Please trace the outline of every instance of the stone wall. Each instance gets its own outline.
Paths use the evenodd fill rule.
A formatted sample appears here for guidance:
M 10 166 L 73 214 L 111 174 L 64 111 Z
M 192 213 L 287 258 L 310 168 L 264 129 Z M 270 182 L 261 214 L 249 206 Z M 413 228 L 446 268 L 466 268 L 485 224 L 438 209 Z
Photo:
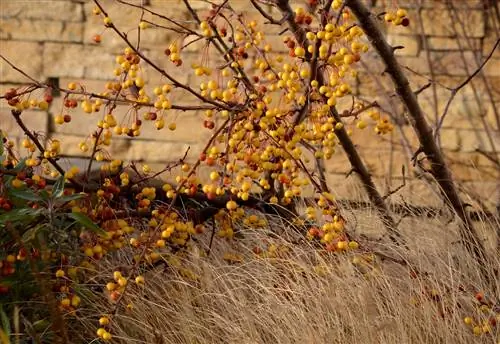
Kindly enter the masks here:
M 92 15 L 93 2 L 80 0 L 0 0 L 0 52 L 35 80 L 55 82 L 64 88 L 70 82 L 82 83 L 88 91 L 103 92 L 105 81 L 112 80 L 115 56 L 124 49 L 123 42 L 102 26 L 101 18 Z M 443 112 L 452 90 L 476 70 L 490 53 L 499 36 L 500 20 L 492 9 L 479 0 L 453 1 L 453 9 L 448 8 L 446 1 L 431 0 L 399 1 L 399 5 L 408 9 L 411 22 L 409 27 L 389 26 L 385 29 L 390 44 L 404 48 L 395 50 L 400 62 L 405 67 L 413 88 L 417 90 L 434 81 L 418 95 L 430 123 L 434 125 Z M 450 105 L 441 132 L 440 141 L 462 189 L 489 206 L 495 206 L 499 200 L 498 169 L 500 142 L 498 115 L 500 111 L 500 54 L 498 50 L 472 82 L 460 90 Z M 419 204 L 429 204 L 429 193 L 435 192 L 411 167 L 410 157 L 417 148 L 416 138 L 405 118 L 403 109 L 394 94 L 389 77 L 382 75 L 383 67 L 372 53 L 359 73 L 352 92 L 367 99 L 376 99 L 399 125 L 392 135 L 382 138 L 371 132 L 354 132 L 354 139 L 372 173 L 384 191 L 392 190 L 402 183 L 402 166 L 406 167 L 407 186 L 392 197 L 397 201 L 402 199 Z M 189 148 L 189 158 L 194 159 L 201 150 L 210 133 L 202 128 L 203 112 L 184 112 L 172 110 L 167 121 L 177 123 L 177 130 L 157 132 L 152 126 L 144 126 L 139 139 L 118 138 L 114 140 L 108 151 L 115 158 L 146 162 L 156 169 L 179 158 Z M 62 110 L 62 98 L 56 96 L 48 111 L 28 110 L 22 116 L 30 129 L 43 133 L 46 139 L 57 138 L 64 142 L 64 156 L 74 158 L 83 156 L 77 145 L 96 127 L 97 115 L 86 115 L 78 108 L 72 114 L 72 123 L 64 126 L 54 125 L 54 117 Z M 166 68 L 179 81 L 190 85 L 194 77 L 181 68 L 176 69 L 167 64 L 163 51 L 177 36 L 166 30 L 150 28 L 141 36 L 141 46 L 151 58 Z M 363 198 L 354 176 L 346 177 L 350 168 L 343 153 L 339 151 L 327 166 L 328 178 L 339 197 Z M 135 39 L 141 14 L 139 9 L 121 5 L 112 0 L 101 0 L 116 25 Z M 180 0 L 148 0 L 146 8 L 183 20 L 189 17 Z M 29 81 L 25 76 L 11 68 L 2 60 L 0 64 L 0 93 Z M 9 138 L 19 141 L 22 136 L 3 101 L 0 106 L 0 127 L 9 134 Z M 217 59 L 203 55 L 203 45 L 194 43 L 184 50 L 182 59 L 185 65 L 205 59 Z M 271 27 L 264 32 L 277 51 L 287 51 L 277 28 Z M 243 11 L 247 18 L 259 18 L 247 0 L 230 0 L 232 6 Z M 163 82 L 158 73 L 144 67 L 146 82 L 153 85 Z M 374 13 L 380 13 L 385 7 L 384 1 L 369 1 L 376 6 Z M 174 100 L 187 104 L 195 100 L 174 95 Z M 204 10 L 203 2 L 192 0 L 194 9 Z M 103 36 L 100 44 L 93 43 L 95 34 Z M 162 22 L 146 13 L 144 18 Z M 133 116 L 124 109 L 121 116 Z M 395 2 L 386 0 L 389 7 Z

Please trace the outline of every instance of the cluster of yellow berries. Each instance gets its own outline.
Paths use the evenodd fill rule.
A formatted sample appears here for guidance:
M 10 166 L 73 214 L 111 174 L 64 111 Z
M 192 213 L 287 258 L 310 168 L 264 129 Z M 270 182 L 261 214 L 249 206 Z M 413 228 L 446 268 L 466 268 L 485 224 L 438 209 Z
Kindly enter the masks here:
M 356 66 L 368 48 L 360 28 L 352 24 L 350 15 L 346 12 L 340 25 L 329 23 L 316 29 L 312 26 L 313 16 L 301 7 L 295 10 L 297 23 L 305 28 L 306 42 L 296 42 L 294 37 L 285 37 L 283 42 L 289 50 L 288 56 L 275 53 L 255 21 L 235 26 L 230 49 L 224 53 L 227 64 L 220 68 L 211 68 L 203 60 L 190 66 L 199 83 L 198 96 L 215 106 L 205 111 L 204 127 L 212 131 L 220 119 L 230 122 L 200 155 L 197 164 L 183 164 L 176 182 L 184 184 L 178 191 L 191 196 L 202 191 L 209 200 L 227 194 L 227 204 L 215 216 L 219 237 L 232 239 L 238 224 L 257 228 L 267 225 L 266 220 L 245 211 L 241 203 L 250 199 L 252 190 L 270 190 L 279 184 L 282 194 L 270 198 L 270 203 L 288 204 L 312 187 L 307 165 L 313 159 L 332 159 L 338 141 L 337 134 L 345 125 L 363 129 L 369 125 L 363 118 L 357 118 L 351 122 L 336 121 L 331 115 L 332 108 L 353 92 L 351 85 L 357 74 Z M 96 97 L 81 95 L 76 82 L 69 83 L 64 105 L 68 110 L 79 106 L 88 115 L 104 111 L 103 116 L 97 120 L 97 132 L 77 145 L 82 152 L 93 151 L 95 160 L 108 162 L 101 169 L 118 174 L 124 162 L 109 157 L 104 146 L 110 146 L 113 136 L 127 135 L 132 138 L 140 136 L 143 122 L 161 130 L 166 126 L 171 130 L 176 130 L 176 123 L 167 121 L 167 114 L 174 107 L 172 92 L 179 84 L 172 81 L 160 83 L 150 90 L 141 69 L 142 58 L 135 48 L 127 47 L 115 59 L 114 80 L 106 83 L 105 90 Z M 89 267 L 109 252 L 121 249 L 128 244 L 134 252 L 134 262 L 149 263 L 160 260 L 172 245 L 185 246 L 192 235 L 203 232 L 203 226 L 181 218 L 176 212 L 156 208 L 157 188 L 144 186 L 136 195 L 137 209 L 151 216 L 144 231 L 136 231 L 131 222 L 114 218 L 114 210 L 108 205 L 118 187 L 130 186 L 129 174 L 123 171 L 117 181 L 107 180 L 97 192 L 97 204 L 70 201 L 73 212 L 85 212 L 92 219 L 108 219 L 100 223 L 105 232 L 101 235 L 85 233 L 81 235 L 82 267 Z M 315 207 L 306 208 L 306 219 L 319 221 L 321 216 L 330 219 L 309 230 L 307 236 L 322 243 L 327 250 L 341 252 L 358 248 L 358 243 L 349 239 L 344 232 L 344 220 L 338 217 L 333 194 L 316 190 L 318 196 Z M 120 300 L 130 280 L 116 270 L 106 288 L 112 301 Z M 224 27 L 218 27 L 216 20 L 208 19 L 199 23 L 200 35 L 209 39 L 217 35 L 229 41 Z M 376 111 L 367 114 L 375 123 L 375 133 L 384 134 L 393 131 L 393 125 Z M 182 65 L 182 46 L 175 40 L 164 50 L 171 63 L 178 67 Z M 18 109 L 37 108 L 47 110 L 50 103 L 47 99 L 38 100 L 26 98 L 14 104 Z M 64 294 L 59 304 L 66 310 L 77 307 L 81 300 L 67 289 L 60 289 Z M 57 158 L 61 153 L 61 143 L 53 138 L 48 143 L 42 158 Z M 98 338 L 111 341 L 108 316 L 99 318 Z M 397 25 L 408 23 L 406 10 L 400 10 L 387 14 L 385 19 Z M 114 112 L 113 99 L 131 103 L 131 110 L 123 119 Z M 307 62 L 316 58 L 325 74 L 324 83 L 320 84 Z M 210 168 L 209 180 L 200 187 L 195 168 L 198 164 Z M 271 244 L 262 256 L 277 257 L 287 251 Z M 59 125 L 71 122 L 71 115 L 64 111 L 54 116 L 54 122 Z M 308 103 L 308 113 L 304 121 L 293 122 L 294 115 Z M 168 199 L 176 198 L 176 188 L 166 183 L 162 189 Z M 36 151 L 35 144 L 26 138 L 21 145 L 32 154 Z M 241 262 L 241 256 L 229 253 L 223 258 L 231 262 Z M 29 166 L 37 166 L 45 161 L 32 157 L 25 162 Z M 73 178 L 80 172 L 73 166 L 65 174 L 65 178 Z M 57 279 L 66 280 L 66 272 L 60 268 L 55 274 Z M 11 183 L 16 187 L 24 187 L 24 182 L 16 177 Z M 144 286 L 145 278 L 140 275 L 135 277 L 135 284 Z M 334 0 L 331 8 L 340 9 L 342 0 Z M 103 17 L 104 26 L 114 25 L 109 17 Z M 151 172 L 150 166 L 142 165 L 145 175 Z M 142 31 L 149 25 L 143 21 L 138 24 Z M 94 14 L 101 15 L 101 10 L 95 7 Z M 254 63 L 245 63 L 250 57 Z
M 99 320 L 99 325 L 101 326 L 96 332 L 97 336 L 105 341 L 109 341 L 113 338 L 111 334 L 107 329 L 110 325 L 110 321 L 109 317 L 105 316 L 101 316 Z
M 182 65 L 182 61 L 179 48 L 177 44 L 178 43 L 173 42 L 169 46 L 165 51 L 165 55 L 169 56 L 170 61 L 175 65 L 177 66 L 181 66 Z
M 70 179 L 75 177 L 80 171 L 80 170 L 77 166 L 73 166 L 68 169 L 65 174 L 65 178 Z
M 47 159 L 50 158 L 55 158 L 60 154 L 61 148 L 61 143 L 60 141 L 56 139 L 52 139 L 47 145 L 43 155 L 43 157 Z
M 391 23 L 397 26 L 400 25 L 407 27 L 410 23 L 407 11 L 404 9 L 399 9 L 396 11 L 388 11 L 384 16 L 384 20 L 389 23 Z

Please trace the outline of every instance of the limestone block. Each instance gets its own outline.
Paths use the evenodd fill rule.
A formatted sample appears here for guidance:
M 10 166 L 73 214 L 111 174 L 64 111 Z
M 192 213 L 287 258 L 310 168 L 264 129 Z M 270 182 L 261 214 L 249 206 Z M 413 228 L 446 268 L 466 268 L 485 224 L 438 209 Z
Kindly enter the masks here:
M 203 127 L 204 116 L 200 113 L 194 113 L 171 110 L 164 116 L 165 122 L 165 127 L 161 130 L 157 130 L 153 123 L 144 123 L 141 129 L 141 138 L 161 141 L 178 142 L 191 143 L 206 142 L 209 138 L 212 132 L 213 131 Z M 176 130 L 172 131 L 168 129 L 168 125 L 173 122 L 176 123 Z
M 493 53 L 492 57 L 498 59 L 500 59 L 499 54 L 499 49 L 494 50 L 493 49 L 498 39 L 498 36 L 494 30 L 488 30 L 482 40 L 482 53 L 483 58 L 485 58 L 493 51 Z M 494 14 L 490 12 L 489 17 L 494 16 Z
M 47 113 L 43 111 L 31 110 L 27 110 L 22 113 L 21 118 L 23 122 L 28 129 L 33 132 L 34 131 L 43 134 L 40 139 L 42 142 L 44 137 L 48 130 L 48 117 Z M 13 117 L 9 108 L 2 107 L 0 110 L 0 130 L 5 131 L 9 137 L 24 137 L 24 133 L 17 123 Z
M 33 19 L 56 20 L 64 19 L 66 21 L 76 22 L 83 21 L 84 17 L 83 8 L 83 4 L 75 1 L 57 0 L 45 1 L 42 6 L 39 0 L 25 0 L 23 1 L 2 1 L 0 16 L 6 18 L 24 18 Z
M 455 38 L 445 37 L 429 36 L 427 42 L 429 50 L 443 51 L 458 50 L 464 49 L 476 51 L 481 50 L 481 40 L 478 38 L 463 38 L 465 37 Z
M 84 153 L 79 149 L 79 145 L 81 142 L 85 142 L 86 138 L 85 136 L 65 134 L 61 133 L 53 133 L 50 135 L 50 139 L 58 139 L 61 143 L 61 155 L 65 157 L 76 157 L 89 158 L 91 154 L 90 150 Z M 90 147 L 90 142 L 87 141 L 87 145 L 88 143 Z
M 190 75 L 194 72 L 191 68 L 191 64 L 195 62 L 200 63 L 199 53 L 182 53 L 183 64 L 179 67 L 172 63 L 164 53 L 164 49 L 160 48 L 145 51 L 144 54 L 149 59 L 158 67 L 179 83 L 186 84 Z M 167 83 L 173 84 L 165 75 L 146 63 L 145 61 L 141 61 L 141 71 L 145 81 L 153 87 Z
M 145 6 L 146 10 L 143 15 L 141 8 L 137 7 L 141 5 L 141 1 L 128 1 L 135 6 L 131 6 L 108 0 L 101 3 L 114 24 L 120 32 L 125 32 L 131 43 L 135 46 L 138 41 L 138 25 L 142 19 L 159 25 L 158 27 L 151 25 L 145 30 L 141 30 L 140 37 L 140 46 L 144 48 L 160 48 L 163 44 L 163 49 L 167 47 L 172 40 L 180 38 L 180 34 L 174 32 L 170 30 L 165 29 L 165 27 L 179 29 L 179 27 L 160 17 L 149 13 L 150 10 L 162 16 L 171 18 L 189 27 L 190 25 L 184 23 L 188 18 L 186 9 L 182 3 L 173 5 L 172 1 L 159 1 L 151 2 L 151 6 Z M 118 35 L 111 30 L 104 31 L 103 17 L 91 14 L 94 7 L 93 1 L 85 4 L 85 12 L 88 16 L 85 25 L 85 41 L 90 42 L 95 34 L 102 33 L 102 44 L 110 48 L 123 48 L 127 45 Z
M 36 42 L 24 42 L 0 40 L 0 50 L 3 56 L 9 60 L 10 62 L 33 78 L 39 80 L 42 76 L 42 45 Z M 0 59 L 0 78 L 1 82 L 30 82 L 27 78 L 12 68 L 4 61 Z
M 491 152 L 500 150 L 500 136 L 497 131 L 491 130 L 491 127 L 488 134 L 487 130 L 482 130 L 478 125 L 478 128 L 474 130 L 460 130 L 458 131 L 460 143 L 459 142 L 461 152 L 473 152 L 480 149 L 486 152 Z
M 498 167 L 490 160 L 489 160 L 481 154 L 476 152 L 469 152 L 469 153 L 461 151 L 462 152 L 447 152 L 445 157 L 453 176 L 457 181 L 498 181 L 500 176 L 499 174 Z M 500 156 L 498 153 L 495 157 L 499 160 Z
M 188 154 L 190 154 L 194 158 L 196 149 L 191 150 L 191 146 L 185 143 L 179 142 L 159 142 L 144 140 L 131 140 L 130 147 L 126 152 L 125 159 L 128 161 L 136 160 L 150 162 L 172 162 L 177 161 L 183 157 L 185 153 L 189 150 Z M 115 155 L 112 148 L 110 152 L 113 157 Z
M 31 41 L 43 41 L 66 42 L 82 42 L 83 36 L 83 23 L 79 22 L 68 22 L 56 20 L 48 21 L 50 20 L 21 19 L 19 18 L 0 18 L 0 39 Z
M 500 57 L 496 58 L 494 58 L 490 59 L 484 67 L 483 72 L 486 76 L 491 77 L 500 77 Z
M 387 38 L 388 43 L 392 46 L 403 46 L 405 49 L 399 49 L 395 51 L 396 55 L 409 56 L 417 56 L 421 48 L 420 40 L 418 36 L 414 35 L 388 35 Z
M 100 47 L 96 46 L 66 44 L 54 43 L 45 43 L 43 51 L 43 74 L 47 77 L 62 77 L 83 78 L 83 77 L 95 79 L 108 79 L 113 76 L 113 70 L 115 66 L 114 56 Z
M 403 68 L 409 69 L 407 74 L 411 73 L 426 74 L 429 72 L 429 61 L 426 54 L 422 50 L 418 56 L 398 56 L 398 61 Z
M 438 9 L 445 9 L 449 7 L 445 1 L 433 0 L 423 0 L 417 3 L 412 0 L 406 0 L 401 2 L 400 1 L 400 6 L 405 7 L 407 6 L 414 7 L 422 6 L 423 8 Z M 466 1 L 459 1 L 453 2 L 453 7 L 461 9 L 481 9 L 483 6 L 483 0 L 468 0 Z
M 476 57 L 472 51 L 454 52 L 437 52 L 431 52 L 431 58 L 432 66 L 434 69 L 435 74 L 456 75 L 470 75 L 477 68 Z
M 457 130 L 453 129 L 441 129 L 440 132 L 440 145 L 442 149 L 446 150 L 457 151 L 460 149 L 459 138 Z
M 485 205 L 490 211 L 496 211 L 496 207 L 498 203 L 500 195 L 499 190 L 499 185 L 498 181 L 491 181 L 487 182 L 482 180 L 478 181 L 471 181 L 463 182 L 459 183 L 460 188 L 461 192 L 461 196 L 464 201 L 471 204 L 477 208 L 475 209 L 481 209 L 481 205 L 477 203 L 478 198 L 484 206 Z
M 483 18 L 483 12 L 479 10 L 470 10 L 464 9 L 457 11 L 458 20 L 454 20 L 454 15 L 447 10 L 424 9 L 422 12 L 422 21 L 425 34 L 433 36 L 454 36 L 455 30 L 460 34 L 464 33 L 468 37 L 474 37 L 479 38 L 484 36 L 485 30 L 485 22 Z

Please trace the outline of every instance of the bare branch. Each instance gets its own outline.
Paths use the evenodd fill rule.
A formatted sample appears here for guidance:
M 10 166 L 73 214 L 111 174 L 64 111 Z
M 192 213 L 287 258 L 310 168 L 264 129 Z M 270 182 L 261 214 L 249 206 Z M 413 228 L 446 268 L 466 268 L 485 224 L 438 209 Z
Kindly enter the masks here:
M 492 57 L 497 48 L 500 43 L 500 39 L 497 39 L 492 49 L 486 58 L 476 70 L 470 75 L 460 84 L 456 87 L 451 90 L 451 95 L 446 104 L 442 115 L 441 116 L 434 132 L 434 136 L 437 136 L 443 124 L 451 104 L 455 97 L 461 89 L 467 85 L 474 77 L 478 75 L 483 68 L 488 62 Z
M 436 142 L 415 95 L 411 89 L 408 81 L 394 55 L 393 51 L 387 42 L 368 9 L 360 0 L 347 0 L 347 5 L 358 19 L 361 27 L 370 40 L 378 53 L 386 65 L 387 72 L 391 77 L 397 91 L 413 120 L 412 124 L 420 142 L 423 151 L 431 164 L 431 173 L 441 188 L 442 193 L 448 207 L 457 214 L 462 221 L 461 232 L 461 237 L 463 245 L 476 256 L 478 262 L 485 262 L 487 258 L 484 248 L 473 226 L 466 210 L 460 198 L 456 187 L 453 181 L 450 171 Z M 488 270 L 483 272 L 488 275 Z

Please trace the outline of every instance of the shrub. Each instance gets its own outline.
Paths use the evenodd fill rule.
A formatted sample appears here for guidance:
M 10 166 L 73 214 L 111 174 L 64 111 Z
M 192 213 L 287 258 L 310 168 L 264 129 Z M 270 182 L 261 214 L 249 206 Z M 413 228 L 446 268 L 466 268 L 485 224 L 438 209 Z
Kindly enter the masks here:
M 246 240 L 250 228 L 271 229 L 257 244 L 216 255 L 216 269 L 221 259 L 230 264 L 242 264 L 241 273 L 250 280 L 248 293 L 234 294 L 231 302 L 240 297 L 246 302 L 260 294 L 251 289 L 265 287 L 276 278 L 278 292 L 272 295 L 278 303 L 323 281 L 322 269 L 342 268 L 349 274 L 365 269 L 363 276 L 376 273 L 382 266 L 375 257 L 386 259 L 415 275 L 427 273 L 408 259 L 397 259 L 347 230 L 348 221 L 325 178 L 324 161 L 334 158 L 339 146 L 346 152 L 353 172 L 358 174 L 371 203 L 398 252 L 408 245 L 351 140 L 351 131 L 371 128 L 380 136 L 391 133 L 395 126 L 376 102 L 366 102 L 350 94 L 357 66 L 369 49 L 368 36 L 382 58 L 413 121 L 422 151 L 430 163 L 430 172 L 440 186 L 449 209 L 458 214 L 461 241 L 481 272 L 481 289 L 498 287 L 491 280 L 492 266 L 456 190 L 447 167 L 415 97 L 370 13 L 359 1 L 309 1 L 309 7 L 292 10 L 287 0 L 274 2 L 283 19 L 272 18 L 255 0 L 252 5 L 270 24 L 289 28 L 283 39 L 288 54 L 275 53 L 258 21 L 247 21 L 224 2 L 201 14 L 184 1 L 196 25 L 185 24 L 139 5 L 144 14 L 137 26 L 137 42 L 116 25 L 98 0 L 92 14 L 101 17 L 106 33 L 93 37 L 96 44 L 106 39 L 107 33 L 116 35 L 124 42 L 124 50 L 116 56 L 114 77 L 96 92 L 74 82 L 62 87 L 36 82 L 9 91 L 2 97 L 12 108 L 11 114 L 26 136 L 19 148 L 2 135 L 0 245 L 5 248 L 0 285 L 3 318 L 12 315 L 14 322 L 4 321 L 3 338 L 17 332 L 38 342 L 67 342 L 79 333 L 88 341 L 89 318 L 96 326 L 92 331 L 102 341 L 130 339 L 128 330 L 146 338 L 142 327 L 157 327 L 151 319 L 139 318 L 148 293 L 169 305 L 180 300 L 167 298 L 171 287 L 182 295 L 205 298 L 200 294 L 183 290 L 211 283 L 198 275 L 212 273 L 206 261 L 211 255 L 214 237 Z M 145 125 L 175 132 L 178 124 L 169 116 L 172 110 L 205 111 L 204 127 L 211 135 L 193 163 L 183 151 L 177 161 L 154 173 L 148 165 L 114 159 L 106 150 L 116 136 L 138 139 Z M 39 134 L 26 127 L 22 112 L 30 108 L 49 109 L 55 91 L 62 93 L 64 108 L 54 117 L 55 125 L 72 125 L 72 110 L 79 106 L 86 114 L 100 113 L 96 128 L 78 147 L 90 158 L 84 172 L 74 166 L 66 170 L 60 164 L 62 142 L 53 137 L 43 146 Z M 151 26 L 177 33 L 178 37 L 165 48 L 166 69 L 139 45 Z M 450 281 L 437 294 L 424 288 L 442 279 L 418 278 L 423 287 L 412 285 L 409 291 L 422 290 L 426 296 L 416 300 L 438 309 L 440 317 L 449 314 L 441 302 Z M 475 333 L 492 337 L 497 315 L 491 300 L 481 295 L 475 299 L 490 313 L 480 326 L 467 318 Z M 208 53 L 200 62 L 187 67 L 183 61 L 183 48 L 198 41 L 206 42 Z M 170 279 L 158 294 L 147 283 L 161 281 L 160 268 L 187 283 L 175 288 Z M 376 17 L 393 25 L 409 26 L 406 10 L 400 9 Z M 179 68 L 197 79 L 197 87 L 178 81 L 170 71 Z M 165 82 L 149 86 L 142 72 L 152 68 Z M 313 260 L 328 261 L 328 266 L 308 264 L 296 271 L 293 267 L 301 265 L 302 254 Z M 162 175 L 173 170 L 179 171 L 174 182 L 161 181 Z M 147 340 L 162 342 L 169 336 L 152 331 Z M 274 336 L 268 327 L 263 341 L 275 341 L 287 334 Z M 144 16 L 170 21 L 171 27 L 165 27 Z M 95 161 L 103 163 L 97 176 L 90 174 Z M 202 337 L 182 336 L 175 340 L 203 341 Z M 333 285 L 327 283 L 319 289 L 318 298 Z M 176 99 L 195 99 L 197 104 L 184 104 Z M 117 108 L 124 105 L 129 108 L 125 115 L 119 114 Z M 260 267 L 246 270 L 245 260 Z M 391 297 L 402 290 L 395 288 L 383 297 Z M 299 297 L 306 307 L 315 305 Z M 352 334 L 349 325 L 341 333 Z M 358 275 L 347 284 L 360 282 Z M 217 292 L 233 290 L 216 287 Z M 273 243 L 288 238 L 288 243 Z M 308 204 L 301 203 L 309 194 Z M 125 6 L 138 6 L 120 1 Z M 327 330 L 320 338 L 328 338 Z

